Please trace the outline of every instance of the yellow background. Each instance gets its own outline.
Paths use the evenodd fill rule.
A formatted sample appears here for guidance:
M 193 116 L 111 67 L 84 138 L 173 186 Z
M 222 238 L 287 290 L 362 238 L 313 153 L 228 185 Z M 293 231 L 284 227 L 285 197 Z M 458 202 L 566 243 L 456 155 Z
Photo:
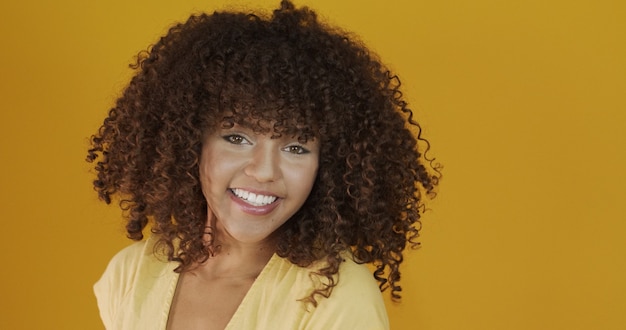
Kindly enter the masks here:
M 419 115 L 436 156 L 445 166 L 445 176 L 439 195 L 424 218 L 423 248 L 408 255 L 404 270 L 404 302 L 399 306 L 388 304 L 393 329 L 626 329 L 626 92 L 626 0 L 513 0 L 405 1 L 312 0 L 308 3 L 330 22 L 357 33 L 402 77 L 406 96 Z M 192 11 L 222 9 L 225 3 L 240 5 L 242 1 L 42 0 L 36 1 L 3 1 L 0 5 L 0 182 L 1 220 L 0 329 L 101 329 L 91 288 L 111 256 L 125 244 L 118 209 L 99 204 L 90 185 L 91 173 L 84 161 L 88 136 L 94 132 L 131 73 L 127 68 L 135 53 L 156 40 L 173 21 L 183 19 Z M 279 0 L 257 2 L 253 7 L 272 9 Z

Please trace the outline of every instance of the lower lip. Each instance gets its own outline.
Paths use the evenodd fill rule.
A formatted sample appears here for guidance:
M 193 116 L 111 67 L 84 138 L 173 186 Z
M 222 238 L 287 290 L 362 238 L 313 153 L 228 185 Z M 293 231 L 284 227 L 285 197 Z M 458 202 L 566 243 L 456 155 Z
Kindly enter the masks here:
M 245 213 L 253 215 L 257 215 L 259 216 L 266 215 L 272 212 L 280 203 L 281 199 L 279 198 L 271 204 L 260 206 L 255 206 L 248 203 L 238 197 L 231 192 L 233 191 L 229 191 L 231 200 L 236 203 L 239 208 Z

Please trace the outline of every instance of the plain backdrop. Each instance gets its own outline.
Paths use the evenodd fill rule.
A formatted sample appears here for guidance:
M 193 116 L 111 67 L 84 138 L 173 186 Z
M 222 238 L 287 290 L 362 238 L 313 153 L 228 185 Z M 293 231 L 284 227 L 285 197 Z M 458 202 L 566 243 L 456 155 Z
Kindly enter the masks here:
M 435 1 L 295 0 L 296 5 L 310 5 L 326 22 L 356 33 L 402 80 L 405 94 L 432 143 L 432 153 L 445 167 L 440 192 L 423 219 L 422 248 L 407 255 L 403 276 L 403 304 L 387 303 L 393 329 L 451 330 L 464 329 L 626 329 L 626 97 L 626 2 L 621 0 L 481 0 Z M 89 136 L 94 133 L 131 75 L 128 65 L 136 53 L 157 40 L 172 24 L 195 12 L 242 6 L 271 11 L 280 1 L 216 1 L 37 0 L 0 2 L 0 253 L 0 329 L 102 329 L 91 288 L 112 255 L 130 242 L 124 237 L 120 210 L 99 203 L 90 185 L 94 175 L 84 160 Z

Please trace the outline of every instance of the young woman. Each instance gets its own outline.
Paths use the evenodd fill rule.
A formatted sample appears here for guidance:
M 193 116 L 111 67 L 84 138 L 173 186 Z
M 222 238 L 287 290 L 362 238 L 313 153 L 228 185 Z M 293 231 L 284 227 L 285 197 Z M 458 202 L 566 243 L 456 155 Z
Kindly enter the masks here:
M 399 299 L 399 268 L 406 245 L 416 246 L 423 197 L 433 194 L 441 174 L 424 154 L 429 147 L 399 91 L 399 80 L 362 45 L 347 34 L 318 22 L 314 13 L 306 8 L 297 9 L 287 0 L 270 16 L 230 12 L 193 16 L 187 22 L 175 26 L 148 51 L 139 55 L 135 75 L 93 139 L 87 160 L 94 162 L 98 174 L 93 186 L 107 204 L 115 197 L 127 214 L 127 234 L 137 242 L 116 255 L 95 287 L 101 318 L 108 329 L 387 329 L 388 322 L 380 291 L 388 288 L 393 299 Z M 145 227 L 151 228 L 148 239 L 142 241 Z M 365 263 L 373 263 L 374 275 L 368 270 Z

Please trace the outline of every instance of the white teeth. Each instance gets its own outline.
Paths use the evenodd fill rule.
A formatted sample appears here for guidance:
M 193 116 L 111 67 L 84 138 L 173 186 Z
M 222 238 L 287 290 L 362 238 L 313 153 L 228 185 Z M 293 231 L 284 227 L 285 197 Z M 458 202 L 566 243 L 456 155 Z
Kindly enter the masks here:
M 262 206 L 270 204 L 274 202 L 278 198 L 275 196 L 269 196 L 257 194 L 240 189 L 231 189 L 236 196 L 250 204 L 256 206 Z

